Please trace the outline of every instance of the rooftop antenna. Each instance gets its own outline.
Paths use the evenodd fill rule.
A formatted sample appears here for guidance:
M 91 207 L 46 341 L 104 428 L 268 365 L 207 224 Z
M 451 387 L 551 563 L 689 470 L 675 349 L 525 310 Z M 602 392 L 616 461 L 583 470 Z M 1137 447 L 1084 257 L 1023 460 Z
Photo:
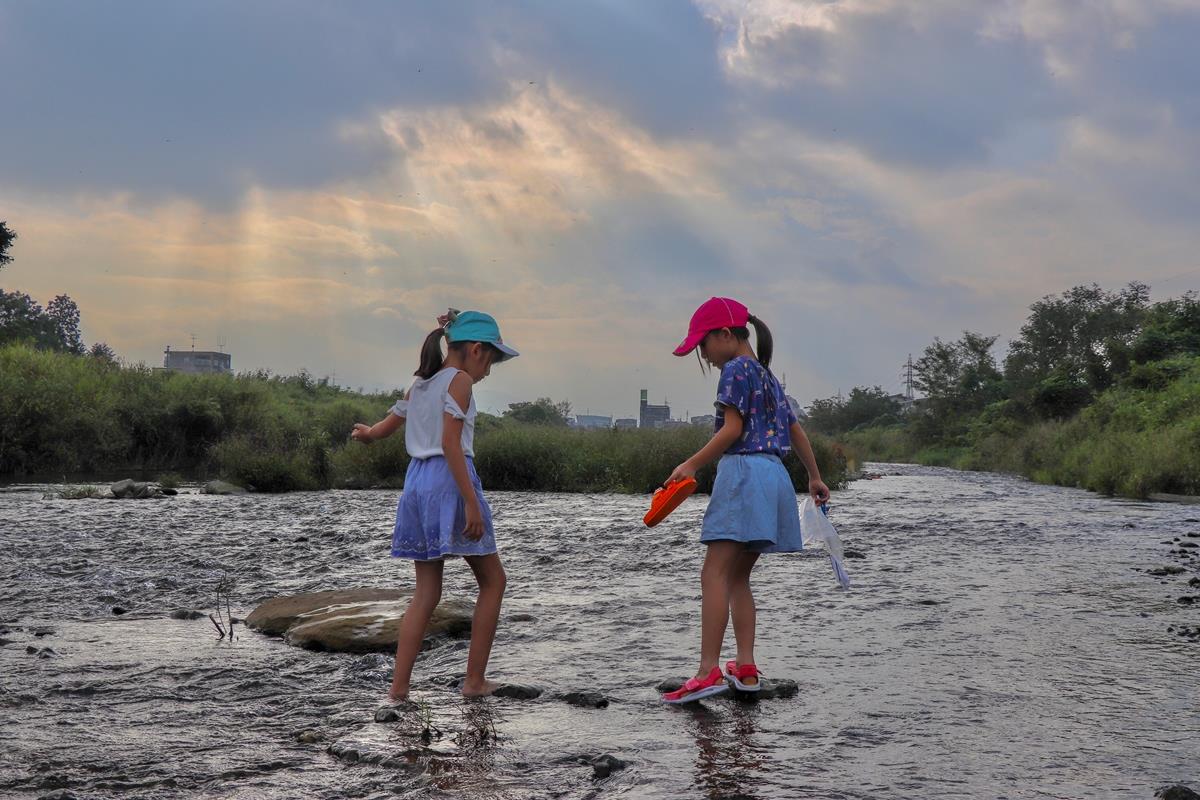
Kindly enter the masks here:
M 226 339 L 222 336 L 218 342 L 219 352 L 223 352 L 224 348 L 227 344 Z
M 191 339 L 191 349 L 194 353 L 195 349 L 195 344 L 196 336 L 194 333 L 190 333 L 192 334 L 189 334 Z

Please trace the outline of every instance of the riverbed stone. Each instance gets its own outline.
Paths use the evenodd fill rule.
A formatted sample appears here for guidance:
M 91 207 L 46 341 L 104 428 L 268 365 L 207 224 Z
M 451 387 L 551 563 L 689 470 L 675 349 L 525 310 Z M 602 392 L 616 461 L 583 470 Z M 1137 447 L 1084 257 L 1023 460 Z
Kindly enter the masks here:
M 575 763 L 592 767 L 594 779 L 601 779 L 609 777 L 612 773 L 623 769 L 627 766 L 626 762 L 610 754 L 579 754 L 558 759 L 557 763 Z
M 745 692 L 739 692 L 733 689 L 725 695 L 719 695 L 716 697 L 729 696 L 735 696 L 746 699 L 785 699 L 798 695 L 799 687 L 796 681 L 788 679 L 773 679 L 761 678 L 761 688 L 757 693 Z M 656 685 L 655 689 L 660 692 L 668 692 L 675 691 L 682 687 L 684 679 L 672 678 L 663 681 Z
M 536 699 L 541 696 L 543 690 L 537 687 L 521 684 L 513 684 L 507 683 L 500 685 L 497 689 L 493 691 L 492 696 L 502 698 L 521 700 L 529 700 Z
M 1158 576 L 1166 576 L 1178 574 L 1185 572 L 1185 568 L 1173 565 L 1166 565 L 1154 568 L 1147 571 L 1147 575 Z
M 138 482 L 131 479 L 125 479 L 114 483 L 109 487 L 113 497 L 120 499 L 148 499 L 162 496 L 161 490 L 156 485 L 145 482 Z
M 400 621 L 407 606 L 409 593 L 387 589 L 349 589 L 316 592 L 273 598 L 259 605 L 246 619 L 245 624 L 250 628 L 268 635 L 280 636 L 290 644 L 310 650 L 355 653 L 389 652 L 395 649 Z M 444 599 L 435 609 L 426 632 L 429 636 L 460 637 L 469 636 L 473 604 L 460 599 Z
M 200 611 L 192 609 L 177 609 L 171 612 L 170 617 L 177 620 L 193 620 L 200 619 L 206 616 L 206 614 Z
M 599 692 L 575 691 L 577 692 L 569 692 L 559 695 L 559 699 L 567 703 L 578 707 L 600 709 L 607 708 L 609 704 L 609 699 Z
M 1181 784 L 1161 788 L 1154 796 L 1160 800 L 1200 800 L 1200 795 L 1188 787 Z
M 203 494 L 220 495 L 242 495 L 247 493 L 247 489 L 225 481 L 219 480 L 211 480 L 206 483 L 201 490 Z

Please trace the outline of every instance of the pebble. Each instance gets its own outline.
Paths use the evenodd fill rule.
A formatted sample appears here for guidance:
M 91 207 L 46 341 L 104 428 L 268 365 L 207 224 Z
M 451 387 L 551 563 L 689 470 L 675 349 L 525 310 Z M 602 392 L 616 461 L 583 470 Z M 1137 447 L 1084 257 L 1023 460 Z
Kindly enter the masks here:
M 598 709 L 607 708 L 609 704 L 609 699 L 597 692 L 569 692 L 560 695 L 558 698 L 571 705 L 586 708 L 593 708 Z

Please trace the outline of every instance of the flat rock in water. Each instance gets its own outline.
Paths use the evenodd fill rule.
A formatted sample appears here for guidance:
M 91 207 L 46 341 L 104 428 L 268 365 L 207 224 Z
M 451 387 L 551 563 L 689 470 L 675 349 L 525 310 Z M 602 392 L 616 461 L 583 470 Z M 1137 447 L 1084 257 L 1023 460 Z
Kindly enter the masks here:
M 1179 574 L 1183 573 L 1186 570 L 1182 567 L 1171 565 L 1165 565 L 1147 571 L 1147 575 L 1158 576 L 1165 576 Z
M 136 482 L 131 479 L 125 479 L 112 484 L 110 488 L 113 497 L 120 499 L 148 499 L 162 496 L 161 490 L 155 485 L 144 482 Z
M 325 591 L 273 598 L 259 605 L 245 620 L 247 627 L 268 635 L 281 636 L 290 644 L 310 650 L 356 653 L 389 652 L 395 649 L 400 621 L 407 606 L 408 593 L 396 590 L 374 589 L 350 589 Z M 472 603 L 456 599 L 446 599 L 437 606 L 426 631 L 427 635 L 458 637 L 470 634 Z
M 786 699 L 797 695 L 799 691 L 798 682 L 787 679 L 773 679 L 761 678 L 761 688 L 758 693 L 740 692 L 731 687 L 729 695 L 748 698 L 763 699 Z M 654 687 L 660 692 L 669 692 L 678 690 L 684 683 L 684 679 L 666 679 Z
M 495 697 L 522 700 L 529 700 L 539 698 L 543 692 L 542 689 L 532 686 L 517 684 L 502 684 L 491 695 Z
M 598 709 L 607 708 L 609 704 L 609 699 L 603 695 L 597 692 L 570 692 L 559 695 L 559 699 L 571 705 L 587 708 L 594 708 Z
M 1200 794 L 1183 785 L 1173 785 L 1159 790 L 1154 796 L 1162 800 L 1200 800 Z
M 204 618 L 207 615 L 202 612 L 192 609 L 178 609 L 173 611 L 170 616 L 172 619 L 181 620 L 192 620 Z
M 245 488 L 220 480 L 213 480 L 206 483 L 201 490 L 203 494 L 222 495 L 240 495 L 248 493 Z

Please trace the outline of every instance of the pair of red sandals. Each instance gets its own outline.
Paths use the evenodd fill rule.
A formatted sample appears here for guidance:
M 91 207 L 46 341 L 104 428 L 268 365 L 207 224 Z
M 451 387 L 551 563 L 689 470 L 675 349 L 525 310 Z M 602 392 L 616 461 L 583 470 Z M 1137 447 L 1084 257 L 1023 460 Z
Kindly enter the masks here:
M 734 661 L 728 661 L 724 674 L 719 667 L 714 667 L 704 679 L 689 678 L 680 689 L 662 694 L 662 702 L 670 704 L 682 704 L 696 701 L 726 692 L 731 685 L 740 692 L 757 693 L 761 688 L 760 672 L 754 664 L 739 665 Z M 752 684 L 744 682 L 752 678 L 756 681 Z

